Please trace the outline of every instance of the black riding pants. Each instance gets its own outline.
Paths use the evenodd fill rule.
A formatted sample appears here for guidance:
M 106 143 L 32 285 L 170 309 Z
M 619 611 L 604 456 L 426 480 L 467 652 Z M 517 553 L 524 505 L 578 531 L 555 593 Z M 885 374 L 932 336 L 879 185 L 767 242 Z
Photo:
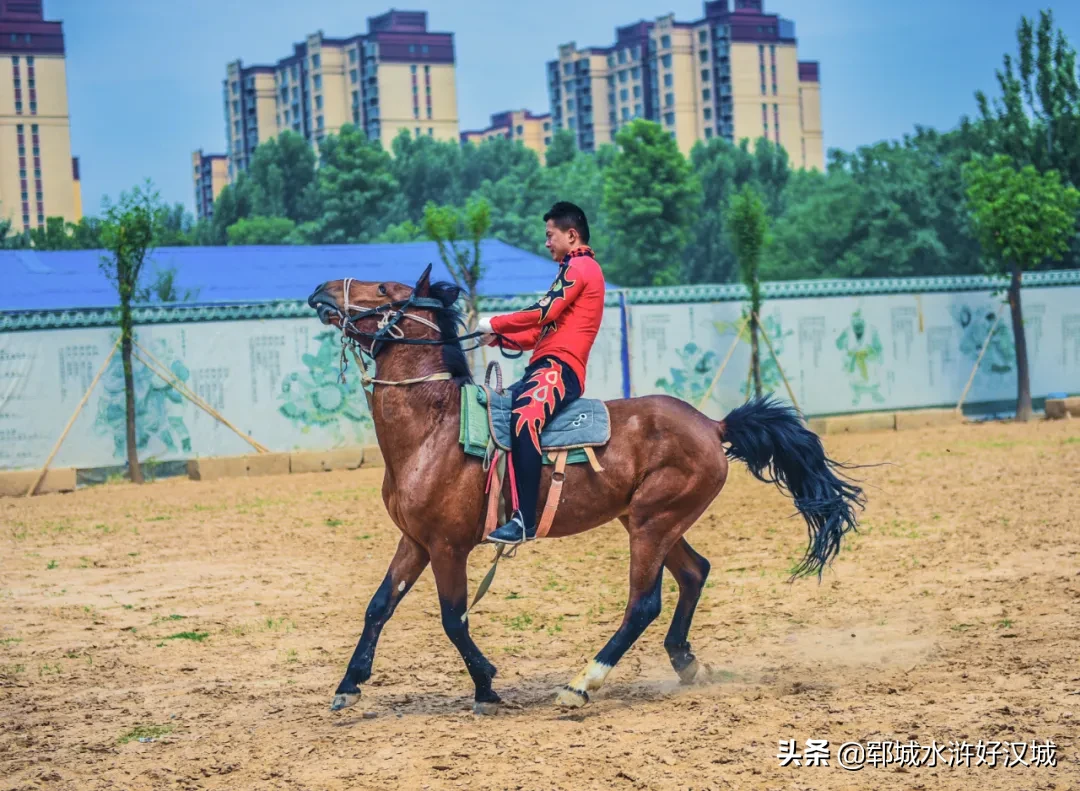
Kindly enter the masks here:
M 553 357 L 543 357 L 531 363 L 520 381 L 510 387 L 513 396 L 511 420 L 511 451 L 521 514 L 527 528 L 532 529 L 536 524 L 542 457 L 540 437 L 544 427 L 550 419 L 581 395 L 581 387 L 576 374 L 568 365 Z

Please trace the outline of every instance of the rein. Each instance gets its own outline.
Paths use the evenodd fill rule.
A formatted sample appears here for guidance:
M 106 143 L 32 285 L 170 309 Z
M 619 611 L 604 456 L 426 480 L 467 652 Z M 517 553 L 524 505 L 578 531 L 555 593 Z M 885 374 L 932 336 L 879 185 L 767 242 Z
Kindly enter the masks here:
M 392 301 L 372 308 L 352 304 L 348 298 L 354 278 L 345 278 L 343 282 L 343 309 L 338 310 L 341 320 L 340 382 L 345 383 L 345 374 L 348 366 L 347 351 L 351 354 L 360 369 L 362 385 L 404 386 L 432 381 L 444 381 L 453 379 L 451 372 L 445 371 L 397 381 L 377 379 L 371 376 L 363 359 L 366 354 L 373 363 L 385 344 L 426 345 L 439 345 L 458 344 L 465 353 L 481 347 L 481 342 L 467 349 L 461 342 L 480 338 L 484 333 L 473 332 L 447 339 L 408 338 L 400 325 L 403 319 L 410 319 L 436 331 L 441 337 L 442 329 L 434 322 L 406 311 L 411 307 L 425 308 L 440 312 L 451 312 L 462 327 L 467 328 L 457 311 L 437 299 L 416 296 L 415 291 L 405 300 Z M 375 316 L 380 317 L 376 332 L 366 332 L 356 327 L 356 322 Z M 371 339 L 367 349 L 358 338 Z

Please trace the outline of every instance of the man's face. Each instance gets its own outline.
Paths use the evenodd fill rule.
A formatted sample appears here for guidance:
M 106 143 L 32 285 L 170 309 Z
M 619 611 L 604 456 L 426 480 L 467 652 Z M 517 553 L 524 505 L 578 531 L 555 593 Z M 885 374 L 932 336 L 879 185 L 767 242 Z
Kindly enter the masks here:
M 571 228 L 566 231 L 559 229 L 552 220 L 548 220 L 546 227 L 546 241 L 545 245 L 552 255 L 553 260 L 560 262 L 574 247 L 578 246 L 579 240 L 577 231 Z

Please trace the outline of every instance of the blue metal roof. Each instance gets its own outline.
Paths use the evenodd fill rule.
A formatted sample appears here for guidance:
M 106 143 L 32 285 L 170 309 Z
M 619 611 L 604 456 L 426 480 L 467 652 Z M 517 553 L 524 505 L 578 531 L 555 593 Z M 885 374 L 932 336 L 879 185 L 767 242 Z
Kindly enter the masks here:
M 284 299 L 303 300 L 322 282 L 347 277 L 373 281 L 415 282 L 429 263 L 433 264 L 432 280 L 454 280 L 441 260 L 434 241 L 396 244 L 297 246 L 164 247 L 154 251 L 144 267 L 144 283 L 159 269 L 176 268 L 178 290 L 198 289 L 195 304 L 253 302 Z M 112 307 L 118 304 L 115 289 L 99 268 L 103 251 L 60 251 L 0 250 L 0 311 L 47 310 Z M 542 292 L 550 286 L 557 270 L 551 260 L 496 240 L 484 240 L 481 244 L 481 260 L 487 269 L 478 291 L 484 296 L 509 296 Z

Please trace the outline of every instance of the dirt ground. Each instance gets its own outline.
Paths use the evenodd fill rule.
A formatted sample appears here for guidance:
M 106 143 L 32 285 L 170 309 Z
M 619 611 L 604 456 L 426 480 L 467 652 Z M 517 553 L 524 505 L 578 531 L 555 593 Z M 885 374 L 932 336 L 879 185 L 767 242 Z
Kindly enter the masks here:
M 698 657 L 713 668 L 709 683 L 680 687 L 661 646 L 676 595 L 670 576 L 664 579 L 664 611 L 584 710 L 568 714 L 552 707 L 553 689 L 569 680 L 615 631 L 625 602 L 628 552 L 623 529 L 616 523 L 572 539 L 530 545 L 502 567 L 490 593 L 471 618 L 474 638 L 500 670 L 495 686 L 508 703 L 495 718 L 471 714 L 471 685 L 459 656 L 442 633 L 432 574 L 427 570 L 384 631 L 370 682 L 358 707 L 331 714 L 328 705 L 361 630 L 364 610 L 393 553 L 398 536 L 380 501 L 381 469 L 203 483 L 175 479 L 146 485 L 111 484 L 70 494 L 0 500 L 0 787 L 7 789 L 962 789 L 1080 789 L 1080 422 L 984 425 L 827 438 L 828 449 L 839 459 L 893 464 L 861 472 L 870 496 L 861 534 L 850 539 L 826 580 L 786 584 L 787 571 L 804 546 L 804 528 L 781 493 L 748 477 L 737 463 L 725 491 L 687 538 L 714 566 L 690 636 Z M 948 766 L 896 766 L 847 771 L 835 763 L 842 742 L 1019 742 L 1055 742 L 1057 767 L 1012 766 Z M 780 739 L 829 739 L 830 766 L 779 766 Z M 493 551 L 485 546 L 474 554 L 469 579 L 479 582 Z

